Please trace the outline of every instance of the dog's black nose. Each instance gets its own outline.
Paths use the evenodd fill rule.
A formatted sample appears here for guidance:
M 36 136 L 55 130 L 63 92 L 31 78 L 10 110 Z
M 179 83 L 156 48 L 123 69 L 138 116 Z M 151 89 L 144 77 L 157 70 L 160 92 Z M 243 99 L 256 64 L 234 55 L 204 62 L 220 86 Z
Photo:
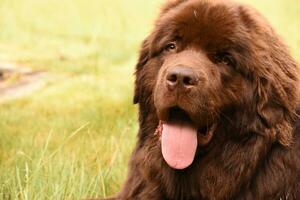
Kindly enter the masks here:
M 173 90 L 180 87 L 184 89 L 187 89 L 192 87 L 196 85 L 198 81 L 196 74 L 191 68 L 187 67 L 174 67 L 167 72 L 166 81 L 168 89 Z

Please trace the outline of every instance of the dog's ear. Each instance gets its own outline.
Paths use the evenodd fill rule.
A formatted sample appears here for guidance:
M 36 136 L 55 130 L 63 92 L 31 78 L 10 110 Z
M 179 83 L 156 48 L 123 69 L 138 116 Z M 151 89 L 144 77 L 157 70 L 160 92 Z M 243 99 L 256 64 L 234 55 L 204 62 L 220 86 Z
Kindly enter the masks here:
M 299 103 L 299 70 L 295 61 L 291 56 L 285 44 L 270 26 L 267 20 L 254 10 L 248 7 L 242 6 L 239 9 L 241 19 L 249 30 L 254 30 L 252 34 L 257 39 L 254 48 L 249 48 L 249 55 L 251 54 L 252 59 L 248 61 L 245 65 L 249 64 L 248 69 L 252 70 L 255 84 L 254 93 L 255 102 L 253 110 L 258 118 L 253 125 L 254 129 L 262 132 L 266 132 L 269 136 L 283 145 L 287 146 L 291 143 L 293 135 L 292 125 L 293 121 L 296 116 L 296 108 Z
M 261 62 L 260 77 L 257 77 L 256 84 L 256 96 L 257 106 L 256 110 L 262 122 L 266 128 L 266 132 L 275 140 L 285 146 L 289 146 L 293 138 L 293 127 L 292 123 L 296 116 L 296 110 L 299 103 L 299 91 L 298 87 L 299 83 L 299 72 L 296 63 L 290 55 L 283 43 L 278 38 L 274 36 L 273 41 L 270 45 L 270 55 L 268 56 Z
M 268 137 L 273 141 L 277 141 L 281 144 L 285 146 L 289 146 L 292 140 L 293 135 L 292 130 L 291 120 L 293 113 L 284 102 L 284 99 L 281 98 L 286 95 L 282 88 L 280 90 L 282 97 L 280 97 L 279 92 L 270 81 L 264 78 L 260 78 L 260 80 L 257 80 L 256 97 L 257 104 L 256 105 L 256 110 L 261 122 L 267 137 Z
M 136 76 L 135 83 L 134 96 L 133 103 L 135 104 L 139 103 L 140 93 L 140 87 L 138 79 L 139 75 L 139 73 L 142 67 L 148 62 L 150 55 L 150 46 L 149 37 L 143 41 L 141 49 L 139 55 L 138 61 L 136 65 L 136 69 L 135 76 Z

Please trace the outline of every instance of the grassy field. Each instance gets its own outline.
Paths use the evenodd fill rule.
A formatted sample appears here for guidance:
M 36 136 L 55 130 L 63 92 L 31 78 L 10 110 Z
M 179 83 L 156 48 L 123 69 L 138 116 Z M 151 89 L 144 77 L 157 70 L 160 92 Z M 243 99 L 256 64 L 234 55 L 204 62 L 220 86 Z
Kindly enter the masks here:
M 158 11 L 159 6 L 165 0 L 142 1 L 138 0 L 0 0 L 0 62 L 12 62 L 40 70 L 46 70 L 54 74 L 59 74 L 63 76 L 59 81 L 52 82 L 31 96 L 0 104 L 0 199 L 78 199 L 86 197 L 105 197 L 118 191 L 127 174 L 127 162 L 134 144 L 137 130 L 137 114 L 136 106 L 132 105 L 133 72 L 139 44 L 152 27 L 152 22 Z M 300 5 L 298 0 L 243 0 L 253 5 L 263 12 L 288 43 L 294 56 L 300 61 Z

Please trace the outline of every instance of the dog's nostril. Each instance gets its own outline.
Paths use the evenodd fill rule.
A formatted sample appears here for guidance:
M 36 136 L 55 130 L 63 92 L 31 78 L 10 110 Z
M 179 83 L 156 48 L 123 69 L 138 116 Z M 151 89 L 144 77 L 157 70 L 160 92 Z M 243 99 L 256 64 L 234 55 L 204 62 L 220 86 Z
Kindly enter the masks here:
M 173 73 L 169 74 L 168 73 L 167 80 L 173 83 L 177 82 L 177 75 L 175 74 L 171 74 Z
M 191 77 L 184 77 L 183 80 L 183 84 L 187 86 L 190 86 L 195 84 L 195 82 L 193 78 Z

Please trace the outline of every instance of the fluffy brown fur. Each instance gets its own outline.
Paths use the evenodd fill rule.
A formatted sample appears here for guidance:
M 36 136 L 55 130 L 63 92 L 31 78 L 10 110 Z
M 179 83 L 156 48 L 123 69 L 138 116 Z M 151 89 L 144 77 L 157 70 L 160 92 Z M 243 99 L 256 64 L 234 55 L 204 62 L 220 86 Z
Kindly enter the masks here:
M 131 158 L 128 178 L 122 190 L 115 199 L 126 200 L 199 200 L 203 199 L 216 200 L 239 199 L 300 199 L 300 125 L 297 113 L 299 92 L 298 90 L 299 74 L 296 63 L 289 53 L 285 45 L 263 17 L 250 7 L 227 1 L 207 0 L 173 0 L 166 3 L 156 23 L 154 31 L 147 37 L 143 44 L 136 70 L 135 95 L 134 102 L 139 104 L 139 126 L 138 141 Z M 174 170 L 167 165 L 162 156 L 159 136 L 155 133 L 160 120 L 167 120 L 170 108 L 175 104 L 187 113 L 199 128 L 209 124 L 216 124 L 217 126 L 210 141 L 198 147 L 195 160 L 188 168 L 181 170 Z M 187 66 L 193 70 L 198 77 L 197 85 L 189 92 L 178 91 L 177 95 L 171 94 L 166 87 L 166 73 L 175 66 Z

